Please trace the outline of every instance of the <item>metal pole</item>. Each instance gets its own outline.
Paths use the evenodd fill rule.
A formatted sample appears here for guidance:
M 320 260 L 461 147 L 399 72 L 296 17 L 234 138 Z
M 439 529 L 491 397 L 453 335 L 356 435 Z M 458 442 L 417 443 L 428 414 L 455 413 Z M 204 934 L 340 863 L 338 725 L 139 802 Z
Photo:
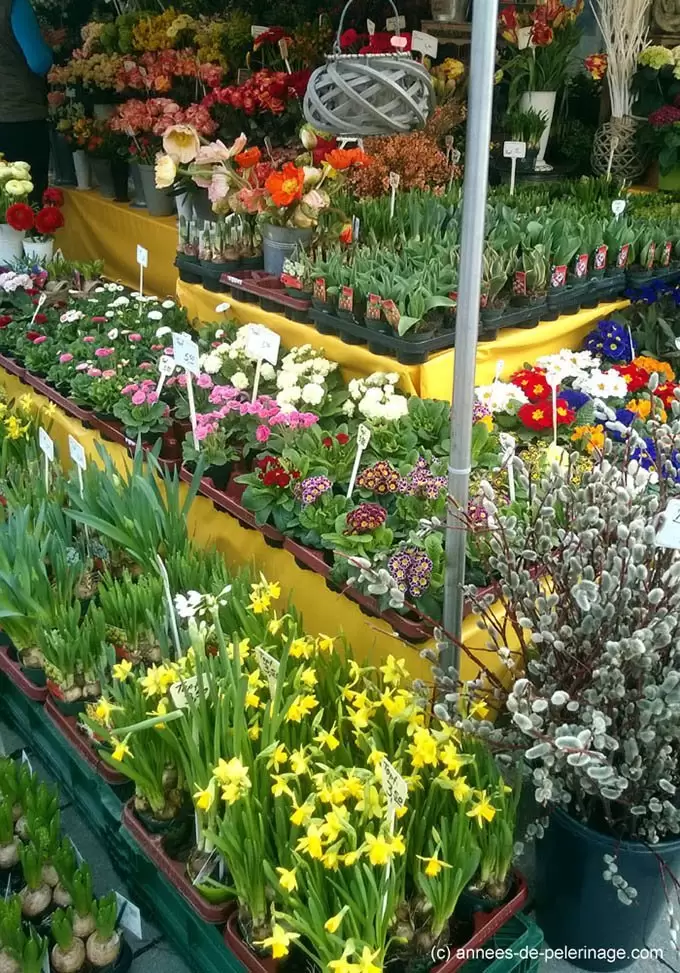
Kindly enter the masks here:
M 474 0 L 473 13 L 461 244 L 461 255 L 457 313 L 449 475 L 449 495 L 451 499 L 447 520 L 446 549 L 446 570 L 443 623 L 446 630 L 460 642 L 462 629 L 467 533 L 459 512 L 466 513 L 468 504 L 476 357 L 480 306 L 482 261 L 485 233 L 485 222 L 496 47 L 498 0 Z M 459 649 L 450 642 L 441 661 L 445 673 L 452 666 L 459 670 Z

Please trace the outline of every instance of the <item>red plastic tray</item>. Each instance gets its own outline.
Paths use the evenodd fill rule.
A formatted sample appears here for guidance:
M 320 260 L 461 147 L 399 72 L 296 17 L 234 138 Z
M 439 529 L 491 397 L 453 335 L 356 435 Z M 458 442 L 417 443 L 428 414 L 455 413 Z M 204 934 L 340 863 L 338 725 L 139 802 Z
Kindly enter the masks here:
M 0 355 L 0 366 L 4 368 L 8 372 L 23 381 L 25 378 L 26 370 L 11 358 L 4 355 Z
M 299 561 L 311 570 L 325 578 L 330 575 L 331 567 L 325 560 L 322 553 L 299 543 L 289 537 L 285 537 L 283 547 Z
M 26 373 L 27 379 L 35 390 L 49 399 L 65 412 L 83 423 L 92 424 L 93 412 L 78 406 L 69 398 L 60 393 L 45 381 L 33 375 Z
M 252 295 L 259 300 L 263 299 L 274 302 L 284 309 L 291 309 L 297 312 L 307 313 L 312 306 L 310 300 L 292 297 L 286 293 L 285 286 L 278 278 L 263 271 L 237 271 L 231 273 L 223 274 L 220 279 L 223 284 Z
M 281 963 L 271 957 L 261 957 L 255 954 L 244 942 L 239 932 L 237 912 L 233 912 L 228 919 L 224 932 L 225 943 L 231 951 L 251 973 L 276 973 Z
M 44 703 L 48 695 L 48 691 L 47 687 L 40 687 L 31 682 L 25 675 L 19 662 L 11 658 L 9 646 L 3 644 L 0 648 L 0 669 L 25 696 L 37 703 Z
M 47 699 L 45 706 L 45 712 L 51 721 L 78 753 L 96 773 L 112 786 L 117 786 L 128 783 L 128 778 L 114 770 L 100 758 L 95 749 L 91 746 L 89 741 L 79 729 L 79 724 L 77 718 L 63 715 L 54 704 L 51 699 Z
M 218 905 L 208 903 L 191 883 L 186 874 L 184 865 L 171 859 L 163 849 L 161 837 L 147 832 L 135 814 L 132 801 L 125 805 L 122 814 L 122 824 L 130 832 L 146 855 L 157 867 L 174 887 L 205 922 L 219 926 L 226 921 L 235 908 L 233 901 Z

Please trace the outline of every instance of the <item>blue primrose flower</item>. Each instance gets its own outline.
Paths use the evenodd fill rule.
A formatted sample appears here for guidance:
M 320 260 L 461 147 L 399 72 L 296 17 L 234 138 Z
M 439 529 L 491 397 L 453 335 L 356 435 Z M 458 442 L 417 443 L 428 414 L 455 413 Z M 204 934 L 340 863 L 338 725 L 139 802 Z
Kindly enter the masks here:
M 644 445 L 635 447 L 631 452 L 630 457 L 631 460 L 637 460 L 642 468 L 648 470 L 656 464 L 657 454 L 655 441 L 648 437 L 644 441 Z
M 583 407 L 587 402 L 591 401 L 590 396 L 583 392 L 575 389 L 564 388 L 559 390 L 559 397 L 567 402 L 570 408 L 577 411 Z

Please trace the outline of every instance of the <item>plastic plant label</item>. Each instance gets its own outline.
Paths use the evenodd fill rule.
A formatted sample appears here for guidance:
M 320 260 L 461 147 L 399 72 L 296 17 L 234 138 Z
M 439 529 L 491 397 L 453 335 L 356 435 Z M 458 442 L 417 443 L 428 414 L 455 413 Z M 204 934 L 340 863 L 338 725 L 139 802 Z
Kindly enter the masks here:
M 576 258 L 574 268 L 574 273 L 577 278 L 581 279 L 586 276 L 588 268 L 588 254 L 581 254 Z
M 352 219 L 352 238 L 354 242 L 358 242 L 360 231 L 361 221 L 359 217 L 354 216 Z
M 458 165 L 462 156 L 460 150 L 456 149 L 452 150 L 451 158 L 454 166 Z
M 376 26 L 375 22 L 367 18 L 367 29 L 369 36 L 373 36 L 375 34 Z
M 273 698 L 276 692 L 277 683 L 280 666 L 279 661 L 260 647 L 256 647 L 256 655 L 261 672 L 266 676 L 269 684 L 270 694 Z
M 567 277 L 567 265 L 561 265 L 559 266 L 554 266 L 551 275 L 551 288 L 556 289 L 565 286 Z
M 282 58 L 285 60 L 288 58 L 288 41 L 286 37 L 282 37 L 278 43 L 279 50 Z
M 408 787 L 406 782 L 396 769 L 387 759 L 383 758 L 381 763 L 382 779 L 382 785 L 388 800 L 388 809 L 387 816 L 390 832 L 394 833 L 396 810 L 405 806 L 408 795 Z
M 516 296 L 527 296 L 526 272 L 522 271 L 517 271 L 514 276 L 513 285 L 513 294 Z
M 246 339 L 246 353 L 255 360 L 265 360 L 275 367 L 277 363 L 281 341 L 280 337 L 276 332 L 261 325 L 251 324 L 248 328 Z
M 400 15 L 401 16 L 388 18 L 386 21 L 386 31 L 394 31 L 404 29 L 406 24 L 405 17 L 406 16 Z
M 193 886 L 197 886 L 203 883 L 203 882 L 211 873 L 214 867 L 217 853 L 215 849 L 210 855 L 201 869 L 194 879 L 192 883 Z
M 21 757 L 21 763 L 26 765 L 31 773 L 33 773 L 32 765 L 28 756 L 25 750 L 22 750 Z
M 73 839 L 69 837 L 75 856 L 79 868 L 82 864 L 84 859 Z
M 395 329 L 398 327 L 401 316 L 400 312 L 393 300 L 389 299 L 384 301 L 383 302 L 383 309 L 388 323 Z
M 620 217 L 625 211 L 627 206 L 627 201 L 623 199 L 616 199 L 612 201 L 611 209 L 613 213 L 616 218 Z
M 352 288 L 348 286 L 343 286 L 340 295 L 338 303 L 338 308 L 343 311 L 352 312 L 353 308 L 353 301 L 354 293 Z
M 137 245 L 137 255 L 136 259 L 139 266 L 144 268 L 144 269 L 148 268 L 148 264 L 149 256 L 148 249 L 140 245 Z
M 596 249 L 594 257 L 594 270 L 600 271 L 605 269 L 608 250 L 607 245 L 602 245 Z
M 420 51 L 423 55 L 435 59 L 438 51 L 438 41 L 436 37 L 421 31 L 413 30 L 411 40 L 411 49 L 415 51 Z
M 265 26 L 255 25 L 251 25 L 251 37 L 255 38 L 259 37 L 261 34 L 266 33 L 269 28 Z
M 176 367 L 176 363 L 172 357 L 166 355 L 162 355 L 159 360 L 158 369 L 160 374 L 166 378 L 172 375 Z
M 368 447 L 371 437 L 371 432 L 369 428 L 363 424 L 360 424 L 357 431 L 357 443 L 360 450 L 363 451 Z
M 54 442 L 44 428 L 40 427 L 39 432 L 39 445 L 41 450 L 50 462 L 54 462 L 55 451 Z
M 680 549 L 680 499 L 671 499 L 668 503 L 663 515 L 663 523 L 659 530 L 657 531 L 655 541 L 656 546 L 673 549 Z
M 87 464 L 85 452 L 83 446 L 73 436 L 69 435 L 68 439 L 69 449 L 69 455 L 72 460 L 81 471 L 85 471 Z
M 143 939 L 141 915 L 139 908 L 127 899 L 121 893 L 115 892 L 119 911 L 118 924 L 129 932 L 139 940 Z
M 617 257 L 617 269 L 625 269 L 627 265 L 629 256 L 630 248 L 630 244 L 624 244 L 621 248 Z
M 197 702 L 200 697 L 201 691 L 197 675 L 194 675 L 170 687 L 170 695 L 174 704 L 177 709 L 186 709 L 189 705 L 189 701 Z M 209 687 L 205 678 L 203 681 L 203 692 L 206 696 L 209 691 Z
M 661 262 L 661 266 L 667 267 L 669 265 L 673 247 L 672 241 L 667 241 L 664 246 Z
M 293 289 L 299 290 L 303 290 L 303 285 L 302 281 L 298 278 L 286 273 L 282 273 L 280 279 L 284 285 Z
M 381 300 L 379 296 L 375 294 L 369 294 L 368 297 L 366 312 L 366 318 L 370 320 L 379 320 L 381 316 Z
M 327 298 L 326 289 L 326 282 L 325 278 L 319 277 L 314 281 L 313 292 L 314 298 L 325 303 Z
M 653 267 L 656 254 L 656 246 L 655 242 L 651 242 L 649 246 L 648 257 L 646 263 L 646 269 L 651 270 Z
M 370 441 L 371 436 L 370 429 L 366 426 L 362 424 L 358 426 L 357 435 L 357 450 L 349 484 L 347 494 L 347 499 L 351 499 L 352 494 L 354 489 L 359 470 L 361 459 L 363 452 L 367 447 Z
M 526 143 L 522 141 L 505 141 L 503 144 L 503 152 L 504 158 L 515 159 L 524 159 L 526 156 Z
M 198 344 L 187 333 L 173 333 L 173 348 L 175 361 L 178 366 L 195 375 L 200 373 Z
M 390 171 L 388 179 L 390 188 L 394 190 L 398 189 L 400 182 L 400 174 L 396 172 Z

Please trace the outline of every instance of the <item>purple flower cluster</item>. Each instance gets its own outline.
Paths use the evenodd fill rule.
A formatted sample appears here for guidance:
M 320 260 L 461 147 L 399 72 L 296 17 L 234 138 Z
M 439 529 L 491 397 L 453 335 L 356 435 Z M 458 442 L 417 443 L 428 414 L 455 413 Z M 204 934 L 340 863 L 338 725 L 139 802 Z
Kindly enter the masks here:
M 473 405 L 473 414 L 472 418 L 473 424 L 493 415 L 492 414 L 488 407 L 483 402 L 475 401 Z
M 414 496 L 435 501 L 447 488 L 447 482 L 446 477 L 433 475 L 426 460 L 421 456 L 410 473 L 399 479 L 398 492 L 404 495 Z
M 385 522 L 387 518 L 387 512 L 383 507 L 378 504 L 368 503 L 361 503 L 354 510 L 349 512 L 346 517 L 346 521 L 348 529 L 347 533 L 360 534 L 370 533 L 382 526 Z
M 431 559 L 420 549 L 416 547 L 407 547 L 400 551 L 395 553 L 388 560 L 388 569 L 401 591 L 410 598 L 416 599 L 422 596 L 429 586 L 432 574 L 433 565 Z
M 372 466 L 362 471 L 357 478 L 357 485 L 362 489 L 369 490 L 374 493 L 383 495 L 396 493 L 400 479 L 398 471 L 388 462 L 381 459 Z
M 294 492 L 303 505 L 307 506 L 313 504 L 325 493 L 332 489 L 333 484 L 330 479 L 322 475 L 309 477 L 295 485 Z

